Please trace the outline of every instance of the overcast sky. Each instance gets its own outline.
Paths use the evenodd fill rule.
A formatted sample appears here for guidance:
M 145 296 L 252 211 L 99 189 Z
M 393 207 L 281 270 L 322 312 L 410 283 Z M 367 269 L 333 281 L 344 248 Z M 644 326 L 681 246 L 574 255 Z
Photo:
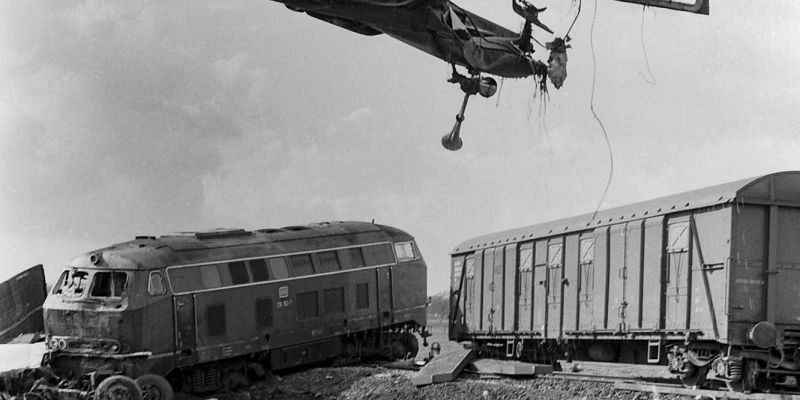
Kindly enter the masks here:
M 428 265 L 429 293 L 446 290 L 450 249 L 472 236 L 592 211 L 600 199 L 610 169 L 603 135 L 590 110 L 593 64 L 589 37 L 595 1 L 586 1 L 573 31 L 566 84 L 543 103 L 530 80 L 506 80 L 495 99 L 472 99 L 462 131 L 464 149 L 452 153 L 441 148 L 440 137 L 450 129 L 462 97 L 457 87 L 447 83 L 449 65 L 387 36 L 364 37 L 263 0 L 121 1 L 0 1 L 0 280 L 36 263 L 44 263 L 50 277 L 77 254 L 145 234 L 219 227 L 265 228 L 330 220 L 372 220 L 401 228 L 415 235 Z M 712 1 L 710 17 L 653 9 L 608 0 L 598 0 L 593 42 L 596 56 L 595 109 L 605 125 L 613 150 L 615 173 L 604 208 L 781 170 L 800 169 L 800 45 L 800 1 Z M 463 0 L 456 3 L 516 31 L 521 23 L 506 0 Z M 574 17 L 579 3 L 571 0 L 537 1 L 550 7 L 540 18 L 562 36 Z M 546 51 L 540 48 L 534 56 L 546 60 Z M 539 30 L 540 41 L 553 39 Z

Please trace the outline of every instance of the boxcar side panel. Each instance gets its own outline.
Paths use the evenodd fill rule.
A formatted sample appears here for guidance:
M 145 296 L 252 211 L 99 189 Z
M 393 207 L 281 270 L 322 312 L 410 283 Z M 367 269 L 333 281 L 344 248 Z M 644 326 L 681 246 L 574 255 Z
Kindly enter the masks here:
M 608 227 L 603 227 L 595 230 L 594 255 L 594 297 L 593 301 L 594 305 L 594 319 L 593 324 L 596 329 L 607 329 L 608 325 L 609 297 L 609 251 L 608 247 L 610 231 Z
M 777 254 L 776 266 L 778 270 L 776 275 L 778 296 L 784 295 L 788 293 L 800 293 L 798 285 L 800 281 L 800 242 L 800 208 L 779 207 L 777 219 L 778 223 L 777 229 L 778 233 Z M 775 324 L 797 324 L 800 319 L 800 302 L 794 301 L 783 302 L 775 310 Z
M 691 283 L 692 287 L 691 295 L 693 299 L 690 318 L 692 329 L 701 329 L 706 337 L 714 338 L 717 334 L 724 338 L 726 291 L 727 287 L 727 259 L 730 252 L 729 242 L 731 226 L 730 208 L 726 208 L 710 211 L 694 213 L 694 225 L 691 233 L 693 242 L 692 249 Z M 712 295 L 709 299 L 707 291 Z M 711 311 L 713 307 L 713 318 Z
M 564 254 L 565 254 L 564 271 L 564 276 L 565 280 L 562 286 L 563 290 L 563 321 L 564 331 L 578 330 L 578 297 L 579 279 L 578 275 L 579 271 L 579 233 L 566 236 Z
M 485 249 L 483 256 L 483 286 L 481 316 L 481 331 L 487 332 L 492 330 L 493 326 L 492 322 L 494 307 L 493 299 L 494 300 L 493 292 L 494 290 L 494 258 L 495 248 Z
M 734 221 L 731 243 L 732 250 L 731 255 L 729 321 L 734 322 L 757 322 L 766 319 L 766 283 L 765 279 L 768 208 L 763 206 L 741 204 L 733 207 Z
M 662 287 L 663 275 L 663 254 L 664 244 L 663 225 L 664 217 L 656 217 L 645 220 L 644 229 L 644 250 L 642 282 L 642 329 L 655 330 L 660 328 L 663 312 L 663 291 Z
M 534 330 L 532 323 L 533 319 L 533 299 L 535 286 L 533 276 L 533 242 L 527 243 L 522 243 L 519 247 L 519 262 L 518 275 L 519 288 L 518 307 L 518 329 L 523 332 Z
M 610 227 L 609 244 L 609 262 L 610 266 L 609 275 L 609 281 L 608 328 L 611 329 L 621 331 L 625 330 L 627 308 L 626 307 L 627 297 L 625 281 L 625 256 L 626 224 L 617 224 Z
M 491 316 L 490 320 L 492 326 L 490 330 L 493 331 L 501 330 L 504 318 L 504 299 L 503 297 L 505 292 L 504 287 L 504 249 L 501 245 L 500 247 L 495 248 L 494 254 L 493 275 L 491 291 L 493 308 L 491 310 Z
M 669 216 L 667 224 L 666 272 L 665 299 L 666 303 L 665 312 L 665 329 L 670 330 L 683 330 L 688 328 L 687 314 L 688 302 L 688 289 L 690 276 L 689 271 L 690 260 L 689 255 L 690 231 L 688 215 Z
M 518 288 L 517 283 L 517 244 L 505 245 L 505 276 L 504 293 L 502 297 L 504 304 L 504 316 L 502 329 L 505 331 L 512 331 L 517 329 L 516 323 L 516 309 Z
M 535 240 L 534 261 L 534 286 L 533 293 L 534 297 L 533 308 L 534 312 L 533 317 L 533 322 L 534 330 L 545 334 L 546 324 L 547 296 L 548 281 L 547 280 L 547 240 Z
M 563 317 L 563 311 L 562 307 L 563 303 L 564 255 L 564 241 L 561 236 L 556 238 L 551 238 L 548 244 L 548 262 L 547 260 L 548 282 L 547 306 L 546 315 L 547 325 L 546 329 L 548 338 L 557 338 L 561 336 Z
M 642 299 L 641 286 L 642 270 L 642 248 L 643 220 L 629 222 L 626 224 L 625 245 L 625 267 L 623 275 L 626 295 L 625 319 L 627 329 L 641 329 L 642 309 L 641 305 Z
M 595 240 L 593 232 L 588 232 L 581 235 L 579 243 L 578 288 L 578 329 L 584 331 L 589 331 L 594 329 L 595 325 L 594 307 L 595 287 L 595 249 L 594 251 Z
M 472 293 L 472 326 L 469 332 L 480 332 L 484 327 L 480 324 L 483 320 L 483 276 L 484 272 L 483 263 L 483 250 L 475 251 L 475 274 L 473 278 Z

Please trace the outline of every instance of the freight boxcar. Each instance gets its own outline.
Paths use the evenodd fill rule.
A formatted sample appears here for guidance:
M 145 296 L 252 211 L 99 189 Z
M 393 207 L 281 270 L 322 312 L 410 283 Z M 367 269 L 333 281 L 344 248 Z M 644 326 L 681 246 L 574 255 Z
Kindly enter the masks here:
M 73 260 L 61 275 L 44 304 L 45 322 L 51 365 L 58 375 L 83 383 L 72 385 L 79 389 L 96 387 L 100 398 L 113 391 L 137 392 L 131 377 L 152 397 L 167 400 L 171 391 L 205 392 L 243 384 L 247 376 L 342 357 L 384 356 L 398 358 L 416 355 L 419 346 L 413 332 L 425 333 L 427 297 L 426 292 L 426 267 L 412 236 L 392 227 L 360 222 L 333 222 L 253 231 L 234 229 L 179 233 L 156 238 L 147 236 L 87 253 Z
M 723 381 L 733 390 L 756 390 L 800 373 L 800 172 L 783 172 L 706 188 L 622 207 L 478 237 L 459 244 L 452 252 L 450 339 L 469 342 L 484 355 L 550 362 L 564 358 L 666 364 L 689 386 L 701 384 L 707 378 Z

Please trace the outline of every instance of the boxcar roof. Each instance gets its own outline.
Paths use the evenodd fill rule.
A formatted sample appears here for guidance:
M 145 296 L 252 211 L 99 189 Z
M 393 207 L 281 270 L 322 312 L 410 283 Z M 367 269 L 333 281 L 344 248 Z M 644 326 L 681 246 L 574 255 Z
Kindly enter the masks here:
M 800 171 L 785 171 L 726 183 L 628 205 L 599 211 L 592 219 L 593 213 L 588 213 L 581 215 L 475 237 L 461 243 L 455 247 L 451 254 L 456 254 L 549 236 L 590 230 L 600 227 L 667 214 L 726 204 L 734 201 L 745 202 L 749 200 L 800 202 Z
M 157 237 L 153 236 L 136 236 L 135 240 L 116 244 L 80 255 L 69 264 L 72 267 L 136 269 L 219 261 L 246 258 L 255 258 L 278 254 L 312 251 L 324 248 L 342 247 L 391 240 L 396 241 L 413 240 L 412 236 L 401 230 L 387 226 L 364 222 L 345 222 L 337 221 L 279 228 L 269 228 L 252 231 L 241 229 L 217 229 L 206 231 L 178 232 Z M 91 256 L 101 255 L 101 261 L 93 264 Z

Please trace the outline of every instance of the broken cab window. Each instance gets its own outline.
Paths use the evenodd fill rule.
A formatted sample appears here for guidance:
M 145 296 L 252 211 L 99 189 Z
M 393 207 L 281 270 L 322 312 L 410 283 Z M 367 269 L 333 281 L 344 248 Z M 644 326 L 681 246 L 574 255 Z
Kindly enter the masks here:
M 125 294 L 127 282 L 127 274 L 120 272 L 98 272 L 94 274 L 91 292 L 91 297 L 121 297 Z
M 61 277 L 59 278 L 59 282 L 55 287 L 53 293 L 69 297 L 81 297 L 84 295 L 89 284 L 89 272 L 83 271 L 74 268 L 63 272 Z
M 152 296 L 162 295 L 166 293 L 166 289 L 163 276 L 161 272 L 157 271 L 152 271 L 149 276 L 148 289 L 148 293 Z

